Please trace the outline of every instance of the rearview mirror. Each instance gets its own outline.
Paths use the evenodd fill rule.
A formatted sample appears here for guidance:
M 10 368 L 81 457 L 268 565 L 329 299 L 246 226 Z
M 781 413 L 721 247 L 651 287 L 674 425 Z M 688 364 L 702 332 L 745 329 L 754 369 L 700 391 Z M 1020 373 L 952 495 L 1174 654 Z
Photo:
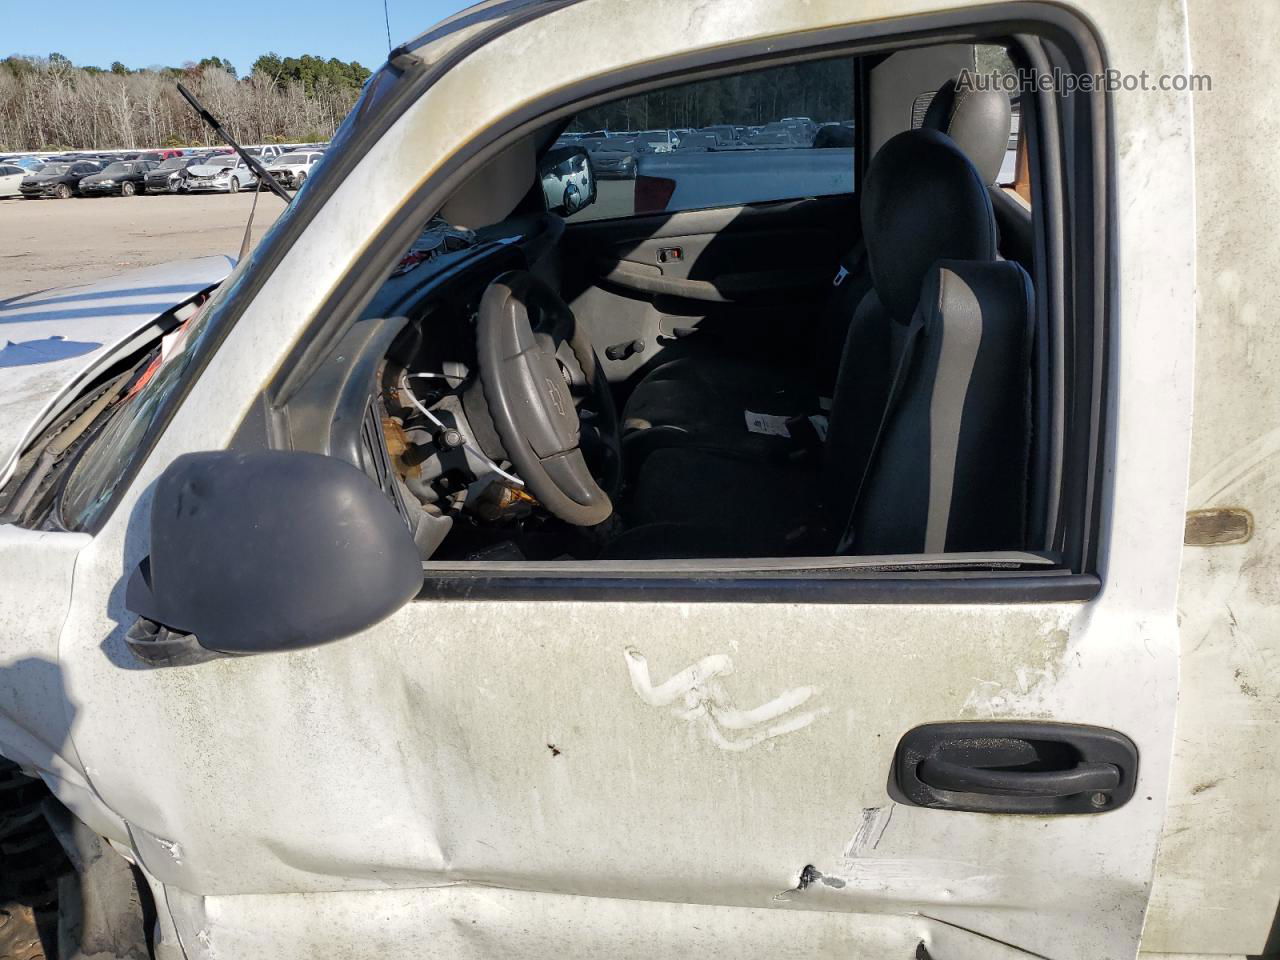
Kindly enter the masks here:
M 294 451 L 189 453 L 176 459 L 157 480 L 150 516 L 150 552 L 128 581 L 125 604 L 142 618 L 127 637 L 132 650 L 151 663 L 177 663 L 209 658 L 209 653 L 249 654 L 311 647 L 354 634 L 384 619 L 415 596 L 422 585 L 421 559 L 407 526 L 380 488 L 359 469 L 331 457 Z
M 572 215 L 594 202 L 596 198 L 596 181 L 588 152 L 584 148 L 575 146 L 552 147 L 539 161 L 539 173 L 546 211 L 566 216 Z

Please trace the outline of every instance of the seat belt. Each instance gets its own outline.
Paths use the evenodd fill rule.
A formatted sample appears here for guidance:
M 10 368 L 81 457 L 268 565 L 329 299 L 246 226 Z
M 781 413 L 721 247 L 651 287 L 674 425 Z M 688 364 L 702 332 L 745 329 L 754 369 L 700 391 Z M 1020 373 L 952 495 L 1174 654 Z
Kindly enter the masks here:
M 867 257 L 865 244 L 860 238 L 855 245 L 838 259 L 838 269 L 832 281 L 832 286 L 838 289 L 849 276 L 861 273 L 865 268 Z
M 858 480 L 836 551 L 837 555 L 843 555 L 852 545 L 855 538 L 854 522 L 859 502 L 877 457 L 879 448 L 888 424 L 896 409 L 906 379 L 910 371 L 916 345 L 925 324 L 918 309 L 906 330 L 880 419 L 861 476 Z

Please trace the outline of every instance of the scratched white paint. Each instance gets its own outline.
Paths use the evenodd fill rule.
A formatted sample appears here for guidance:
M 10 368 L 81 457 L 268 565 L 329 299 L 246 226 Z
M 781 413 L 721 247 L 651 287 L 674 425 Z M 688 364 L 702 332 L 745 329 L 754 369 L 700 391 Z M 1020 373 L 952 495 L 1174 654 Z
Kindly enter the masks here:
M 927 917 L 889 914 L 869 917 L 805 910 L 737 908 L 688 903 L 630 902 L 604 898 L 566 896 L 473 886 L 414 890 L 343 892 L 286 897 L 257 895 L 197 898 L 177 893 L 170 906 L 192 934 L 186 944 L 189 960 L 260 957 L 261 931 L 269 929 L 301 957 L 335 957 L 334 942 L 351 943 L 340 955 L 346 960 L 378 960 L 426 956 L 466 960 L 518 957 L 522 960 L 595 960 L 606 955 L 636 960 L 666 960 L 679 954 L 717 960 L 765 957 L 775 960 L 807 960 L 824 955 L 850 960 L 918 960 L 922 945 L 935 960 L 1026 960 L 1026 954 Z
M 1227 150 L 1224 146 L 1245 130 L 1253 144 L 1274 144 L 1280 136 L 1280 118 L 1270 86 L 1255 96 L 1257 79 L 1280 74 L 1280 5 L 1242 0 L 1191 3 L 1191 60 L 1195 71 L 1213 76 L 1213 91 L 1194 98 L 1197 228 L 1196 402 L 1187 509 L 1244 508 L 1254 515 L 1254 536 L 1247 544 L 1187 547 L 1183 553 L 1179 601 L 1182 671 L 1168 821 L 1163 838 L 1143 948 L 1167 953 L 1262 955 L 1276 914 L 1280 877 L 1280 789 L 1274 741 L 1280 725 L 1280 392 L 1276 389 L 1280 362 L 1280 235 L 1275 228 L 1280 216 L 1280 155 L 1273 149 Z
M 604 71 L 743 40 L 969 5 L 979 0 L 743 0 L 717 2 L 588 0 L 519 29 L 454 68 L 369 152 L 274 271 L 198 382 L 103 532 L 79 550 L 59 653 L 66 703 L 56 756 L 75 767 L 102 806 L 146 834 L 181 843 L 181 864 L 157 844 L 133 843 L 190 958 L 350 956 L 631 956 L 910 957 L 922 941 L 937 960 L 1025 956 L 966 930 L 1058 960 L 1131 960 L 1138 944 L 1167 791 L 1179 650 L 1174 610 L 1191 411 L 1194 229 L 1189 96 L 1116 93 L 1116 336 L 1108 410 L 1113 449 L 1102 477 L 1104 592 L 1094 603 L 956 607 L 454 601 L 413 604 L 365 634 L 315 650 L 158 671 L 136 670 L 123 646 L 122 580 L 141 558 L 148 486 L 177 454 L 226 446 L 241 417 L 371 236 L 414 189 L 478 131 L 538 96 Z M 1104 816 L 1044 820 L 897 808 L 876 842 L 846 855 L 868 809 L 886 805 L 885 782 L 898 738 L 916 724 L 966 715 L 1040 716 L 1119 728 L 1138 741 L 1143 763 L 1136 801 Z M 835 716 L 746 750 L 729 750 L 636 694 L 626 648 L 642 649 L 651 689 L 730 649 L 734 673 L 710 679 L 732 693 L 724 715 L 741 723 L 800 685 L 821 683 L 821 705 Z M 1115 63 L 1160 74 L 1186 69 L 1183 7 L 1173 0 L 1080 1 Z M 833 881 L 794 890 L 806 865 Z M 727 741 L 761 731 L 717 724 Z M 816 695 L 764 725 L 810 710 Z M 35 553 L 19 550 L 6 561 L 15 568 Z
M 795 713 L 818 693 L 816 688 L 806 686 L 790 689 L 752 709 L 745 710 L 735 707 L 719 678 L 733 673 L 733 661 L 726 655 L 708 656 L 675 674 L 655 687 L 651 681 L 647 661 L 639 651 L 630 647 L 623 651 L 633 690 L 647 704 L 657 707 L 672 707 L 671 712 L 681 720 L 698 725 L 712 743 L 723 750 L 744 751 L 774 738 L 802 730 L 829 711 L 822 707 Z M 756 731 L 746 736 L 731 738 L 723 734 L 725 729 L 736 731 Z
M 844 857 L 850 859 L 867 855 L 873 855 L 892 819 L 896 804 L 890 804 L 886 806 L 866 808 L 862 812 L 862 820 L 856 833 L 844 850 Z

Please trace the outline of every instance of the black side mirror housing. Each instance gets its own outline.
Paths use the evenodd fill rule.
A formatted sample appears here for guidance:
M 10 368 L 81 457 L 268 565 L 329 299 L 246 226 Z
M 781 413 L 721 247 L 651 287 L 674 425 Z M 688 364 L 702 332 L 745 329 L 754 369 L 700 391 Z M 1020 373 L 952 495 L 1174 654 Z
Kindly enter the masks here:
M 595 202 L 597 193 L 596 180 L 588 151 L 582 147 L 570 145 L 551 148 L 541 158 L 538 165 L 539 178 L 543 193 L 545 210 L 564 216 L 570 216 Z
M 145 659 L 173 663 L 209 658 L 172 656 L 173 637 L 185 637 L 207 652 L 243 655 L 311 647 L 357 633 L 390 615 L 418 594 L 422 581 L 421 559 L 408 528 L 387 496 L 360 470 L 332 457 L 295 451 L 221 452 L 192 453 L 177 458 L 157 480 L 150 516 L 150 552 L 128 580 L 125 605 L 157 630 L 130 631 L 130 646 Z M 170 652 L 152 659 L 145 651 L 145 643 L 161 639 Z

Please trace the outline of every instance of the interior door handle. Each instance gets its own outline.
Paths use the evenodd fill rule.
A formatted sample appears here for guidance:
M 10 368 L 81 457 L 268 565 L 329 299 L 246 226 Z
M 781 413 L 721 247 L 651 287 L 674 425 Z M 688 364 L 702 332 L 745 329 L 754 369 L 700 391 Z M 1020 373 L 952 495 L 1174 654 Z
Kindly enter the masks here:
M 991 813 L 1049 815 L 1099 813 L 1120 807 L 1133 797 L 1138 779 L 1138 749 L 1123 733 L 1100 727 L 1039 721 L 974 721 L 924 724 L 909 731 L 898 744 L 889 785 L 890 796 L 901 803 L 943 810 Z
M 998 796 L 1054 798 L 1071 796 L 1088 792 L 1113 790 L 1120 785 L 1120 770 L 1111 763 L 1081 763 L 1070 769 L 1032 772 L 1003 769 L 992 769 L 939 760 L 924 760 L 916 770 L 920 781 L 932 788 L 950 791 Z

